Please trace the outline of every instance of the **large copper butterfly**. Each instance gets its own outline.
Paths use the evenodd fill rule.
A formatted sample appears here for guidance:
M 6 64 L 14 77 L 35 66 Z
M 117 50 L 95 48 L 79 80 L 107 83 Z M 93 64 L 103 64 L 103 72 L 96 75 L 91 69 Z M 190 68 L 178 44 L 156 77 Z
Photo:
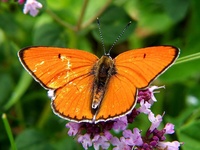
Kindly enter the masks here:
M 36 47 L 30 47 L 20 50 L 18 54 L 20 61 L 24 67 L 32 76 L 39 83 L 48 91 L 48 95 L 50 96 L 52 101 L 51 104 L 54 113 L 65 119 L 78 122 L 91 122 L 98 123 L 96 122 L 111 120 L 130 113 L 135 106 L 138 89 L 143 89 L 148 87 L 155 78 L 156 78 L 172 65 L 179 55 L 179 49 L 171 46 L 158 46 L 132 50 L 122 53 L 113 59 L 107 53 L 100 58 L 88 52 L 75 49 L 52 47 L 44 47 L 38 46 Z

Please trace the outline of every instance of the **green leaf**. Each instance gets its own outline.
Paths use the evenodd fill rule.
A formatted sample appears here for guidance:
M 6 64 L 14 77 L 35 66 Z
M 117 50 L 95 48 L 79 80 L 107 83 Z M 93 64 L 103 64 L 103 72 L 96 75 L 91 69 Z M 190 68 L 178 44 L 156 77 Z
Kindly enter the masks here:
M 0 104 L 2 108 L 2 104 L 6 102 L 6 101 L 9 97 L 13 91 L 14 83 L 13 85 L 12 76 L 11 78 L 10 74 L 6 73 L 1 73 L 0 76 L 0 91 L 1 93 Z
M 65 22 L 75 25 L 76 24 L 78 19 L 80 15 L 81 9 L 83 2 L 84 1 L 76 0 L 77 1 L 71 0 L 64 0 L 66 1 L 61 0 L 57 0 L 55 4 L 55 1 L 53 0 L 48 0 L 48 7 L 51 8 L 49 9 L 54 11 L 52 12 L 56 12 L 56 13 L 59 17 L 61 19 Z
M 6 104 L 4 106 L 4 110 L 7 110 L 20 100 L 21 96 L 24 94 L 28 87 L 31 83 L 32 79 L 30 75 L 24 70 L 22 73 L 21 77 L 17 85 L 14 90 L 14 93 L 13 91 L 11 95 L 10 93 L 10 97 Z
M 199 64 L 200 62 L 200 60 L 193 60 L 195 61 L 186 62 L 184 63 L 171 66 L 165 73 L 161 75 L 162 76 L 158 79 L 160 79 L 166 83 L 179 82 L 186 80 L 189 77 L 191 77 L 197 73 L 200 68 L 200 66 L 195 64 Z
M 18 32 L 16 21 L 13 15 L 9 13 L 1 12 L 0 17 L 0 21 L 1 19 L 0 24 L 0 29 L 3 29 L 4 32 L 6 32 L 7 36 L 12 37 L 14 37 L 17 32 Z M 14 32 L 15 34 L 13 34 Z
M 173 22 L 177 22 L 183 19 L 185 16 L 188 10 L 190 2 L 190 0 L 165 0 L 167 1 L 162 1 L 161 5 L 162 5 L 166 13 L 172 20 L 173 18 Z
M 58 139 L 60 140 L 58 141 L 52 145 L 56 150 L 66 150 L 64 149 L 71 150 L 83 150 L 83 148 L 81 144 L 79 143 L 77 143 L 77 142 L 74 138 L 67 135 L 66 136 L 66 137 L 62 139 Z
M 63 30 L 59 25 L 58 25 L 52 22 L 48 22 L 47 24 L 46 22 L 38 26 L 36 26 L 33 33 L 34 33 L 33 38 L 33 45 L 51 46 L 66 47 L 66 43 L 65 43 L 67 38 L 66 37 L 66 32 L 64 35 Z
M 126 6 L 125 4 L 126 9 L 130 15 L 138 20 L 138 26 L 148 31 L 149 32 L 158 33 L 162 33 L 170 28 L 175 23 L 181 20 L 185 15 L 187 11 L 189 4 L 189 2 L 185 0 L 182 3 L 182 0 L 175 0 L 177 1 L 171 0 L 164 1 L 156 0 L 136 0 L 134 1 L 127 1 Z
M 126 40 L 132 33 L 135 27 L 136 23 L 136 22 L 133 21 L 132 20 L 127 14 L 122 7 L 120 7 L 112 5 L 99 17 L 100 21 L 101 31 L 102 29 L 102 34 L 105 44 L 109 45 L 113 44 L 113 43 L 129 22 L 132 21 L 132 24 L 127 28 L 123 36 L 121 36 L 118 42 L 119 43 L 120 43 Z M 94 38 L 100 42 L 101 42 L 98 26 L 96 29 L 92 31 Z
M 199 150 L 200 148 L 200 133 L 199 135 L 200 120 L 196 121 L 195 121 L 178 129 L 177 132 L 177 134 L 179 138 L 179 140 L 184 142 L 184 145 L 182 146 L 183 150 Z
M 42 150 L 46 149 L 50 150 L 53 149 L 51 145 L 47 143 L 47 140 L 42 133 L 35 129 L 29 129 L 25 130 L 20 134 L 17 136 L 16 141 L 17 148 L 20 150 Z
M 88 4 L 85 14 L 83 20 L 85 22 L 92 18 L 93 16 L 97 14 L 98 11 L 99 13 L 100 9 L 101 9 L 106 5 L 104 4 L 108 3 L 108 0 L 100 0 L 98 1 L 89 1 Z M 100 17 L 102 16 L 97 16 Z
M 200 42 L 196 39 L 200 39 L 200 30 L 199 26 L 200 22 L 200 10 L 198 6 L 200 5 L 200 1 L 193 0 L 191 5 L 193 13 L 192 14 L 190 17 L 190 21 L 188 25 L 186 33 L 185 40 L 182 41 L 186 43 L 184 43 L 181 45 L 180 46 L 181 51 L 180 52 L 180 56 L 178 57 L 187 56 L 199 52 L 200 46 Z M 162 74 L 162 79 L 165 79 L 165 81 L 183 81 L 187 79 L 198 75 L 199 74 L 200 66 L 196 64 L 200 64 L 200 59 L 196 59 L 198 60 L 194 60 L 190 61 L 180 64 L 172 66 L 163 76 Z

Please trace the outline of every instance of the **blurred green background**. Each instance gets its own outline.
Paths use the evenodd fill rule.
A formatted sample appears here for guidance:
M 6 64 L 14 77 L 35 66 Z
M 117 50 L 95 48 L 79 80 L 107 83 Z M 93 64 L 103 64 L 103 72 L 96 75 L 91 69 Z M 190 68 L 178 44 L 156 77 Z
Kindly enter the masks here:
M 72 137 L 67 136 L 67 130 L 65 127 L 66 121 L 59 118 L 52 113 L 50 106 L 50 101 L 44 89 L 32 79 L 30 75 L 24 70 L 19 61 L 16 53 L 21 49 L 27 46 L 43 45 L 73 48 L 80 49 L 91 52 L 99 56 L 103 55 L 103 50 L 95 18 L 99 17 L 101 23 L 101 27 L 106 49 L 109 49 L 117 37 L 129 21 L 133 21 L 131 25 L 120 39 L 113 49 L 111 53 L 113 57 L 127 50 L 132 49 L 156 45 L 171 45 L 181 48 L 180 58 L 194 54 L 200 51 L 200 0 L 103 0 L 99 1 L 87 0 L 39 0 L 44 5 L 39 14 L 35 17 L 23 14 L 23 5 L 19 5 L 17 2 L 11 1 L 4 3 L 0 1 L 0 113 L 6 113 L 17 146 L 19 150 L 35 149 L 39 150 L 46 149 L 57 149 L 62 150 L 83 149 Z M 161 89 L 159 94 L 156 94 L 158 102 L 154 104 L 153 111 L 156 114 L 165 112 L 164 119 L 164 123 L 170 122 L 175 124 L 176 133 L 172 136 L 167 137 L 169 141 L 177 140 L 185 143 L 180 149 L 187 150 L 200 150 L 200 84 L 200 60 L 197 59 L 174 65 L 153 83 L 156 85 L 165 85 L 167 89 Z M 1 118 L 0 125 L 0 149 L 10 149 L 10 143 Z M 135 124 L 140 128 L 147 128 L 145 121 L 141 119 Z

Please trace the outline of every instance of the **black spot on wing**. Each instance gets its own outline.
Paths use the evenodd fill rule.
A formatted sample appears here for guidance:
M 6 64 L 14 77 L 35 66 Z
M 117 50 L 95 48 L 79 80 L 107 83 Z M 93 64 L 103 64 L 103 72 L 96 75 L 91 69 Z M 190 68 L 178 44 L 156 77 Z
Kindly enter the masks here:
M 146 57 L 146 53 L 144 53 L 143 57 L 145 60 Z
M 58 58 L 61 59 L 61 54 L 58 54 Z

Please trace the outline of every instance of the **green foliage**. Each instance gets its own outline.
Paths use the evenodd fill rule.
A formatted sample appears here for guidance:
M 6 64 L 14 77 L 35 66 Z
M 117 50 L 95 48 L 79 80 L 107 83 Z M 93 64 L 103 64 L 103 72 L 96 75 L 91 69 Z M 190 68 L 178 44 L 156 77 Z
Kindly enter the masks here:
M 8 2 L 4 3 L 0 1 L 0 113 L 6 113 L 15 139 L 16 145 L 19 150 L 28 149 L 81 149 L 83 148 L 67 135 L 66 122 L 54 115 L 50 109 L 50 101 L 46 95 L 46 91 L 36 82 L 31 82 L 30 76 L 25 73 L 17 57 L 17 51 L 27 46 L 43 45 L 74 48 L 81 49 L 94 53 L 100 56 L 103 54 L 102 44 L 100 38 L 96 18 L 99 17 L 102 32 L 106 49 L 107 51 L 130 20 L 131 25 L 117 43 L 111 52 L 113 56 L 130 49 L 155 45 L 171 45 L 181 48 L 180 58 L 186 56 L 199 52 L 200 48 L 200 25 L 200 0 L 194 0 L 124 0 L 118 1 L 104 0 L 100 1 L 66 0 L 47 0 L 49 1 L 41 0 L 43 7 L 39 14 L 35 17 L 23 14 L 23 5 L 20 5 L 16 2 Z M 174 123 L 177 134 L 168 141 L 176 139 L 185 143 L 181 149 L 186 150 L 190 149 L 195 150 L 200 149 L 200 134 L 198 134 L 200 126 L 200 115 L 199 111 L 200 105 L 199 83 L 200 79 L 200 60 L 196 59 L 175 65 L 165 72 L 154 84 L 167 86 L 165 90 L 161 89 L 161 93 L 156 95 L 158 100 L 153 109 L 154 112 L 161 113 L 165 112 L 164 121 Z M 1 124 L 0 129 L 1 134 L 0 139 L 1 149 L 7 149 L 11 148 L 8 138 L 5 131 L 5 127 Z
M 185 127 L 181 127 L 178 131 L 177 129 L 178 132 L 177 135 L 180 136 L 180 140 L 185 141 L 184 144 L 184 149 L 188 149 L 199 150 L 200 148 L 200 143 L 199 145 L 200 137 L 198 134 L 197 134 L 199 130 L 200 125 L 200 121 L 196 121 L 198 122 L 193 122 L 189 124 L 184 126 Z

